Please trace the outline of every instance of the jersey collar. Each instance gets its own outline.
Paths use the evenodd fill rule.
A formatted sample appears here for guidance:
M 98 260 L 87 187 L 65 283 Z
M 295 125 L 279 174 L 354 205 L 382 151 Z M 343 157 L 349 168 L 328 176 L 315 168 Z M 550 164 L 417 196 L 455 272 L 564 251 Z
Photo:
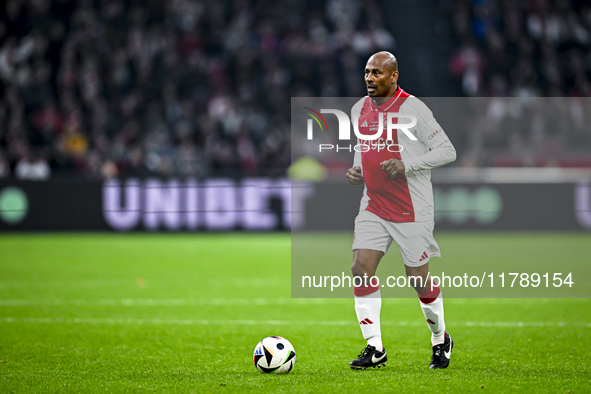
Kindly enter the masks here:
M 392 107 L 404 92 L 398 85 L 397 90 L 392 98 L 386 102 L 379 106 L 376 106 L 373 101 L 373 100 L 370 99 L 370 107 L 372 110 L 378 110 L 384 112 L 385 112 Z

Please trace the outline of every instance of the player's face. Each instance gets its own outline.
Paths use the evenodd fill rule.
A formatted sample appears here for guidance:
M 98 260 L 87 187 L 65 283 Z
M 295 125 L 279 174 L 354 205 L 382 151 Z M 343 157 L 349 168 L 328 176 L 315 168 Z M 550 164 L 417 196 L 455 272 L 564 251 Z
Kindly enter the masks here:
M 391 97 L 396 90 L 396 84 L 398 72 L 387 68 L 378 62 L 372 59 L 366 64 L 365 71 L 365 79 L 368 95 L 371 97 Z

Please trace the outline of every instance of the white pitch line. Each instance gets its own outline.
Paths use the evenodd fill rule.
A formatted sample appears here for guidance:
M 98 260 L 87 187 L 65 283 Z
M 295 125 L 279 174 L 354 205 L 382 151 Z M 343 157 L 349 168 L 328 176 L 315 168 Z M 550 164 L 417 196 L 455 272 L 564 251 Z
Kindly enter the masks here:
M 49 317 L 45 318 L 25 317 L 4 317 L 0 319 L 0 323 L 56 324 L 87 324 L 110 325 L 181 325 L 194 326 L 213 325 L 236 326 L 317 326 L 356 326 L 355 320 L 314 321 L 260 320 L 217 320 L 195 319 L 126 319 L 104 318 L 59 318 Z M 591 323 L 571 322 L 523 322 L 519 321 L 515 322 L 490 322 L 480 321 L 474 322 L 468 321 L 466 322 L 454 322 L 452 326 L 459 327 L 479 327 L 502 328 L 539 327 L 558 327 L 591 328 Z M 382 322 L 382 326 L 404 326 L 416 327 L 426 325 L 421 320 L 413 321 Z
M 0 299 L 0 307 L 54 306 L 125 306 L 129 307 L 174 306 L 253 306 L 276 305 L 333 305 L 337 304 L 348 305 L 353 303 L 352 298 L 245 298 L 237 299 L 215 298 L 185 298 L 159 299 L 127 298 L 125 299 Z M 575 298 L 571 299 L 524 299 L 519 299 L 519 304 L 543 303 L 556 302 L 560 303 L 566 300 L 570 303 L 576 302 L 587 303 L 588 299 Z M 485 302 L 490 301 L 491 304 L 514 303 L 515 299 L 496 299 L 481 298 L 477 302 Z M 409 297 L 407 298 L 387 298 L 384 302 L 390 304 L 400 304 L 416 298 Z M 472 299 L 463 299 L 450 298 L 446 301 L 457 304 L 469 304 Z
M 281 298 L 227 299 L 223 298 L 209 299 L 203 299 L 99 299 L 95 300 L 79 299 L 0 299 L 0 307 L 42 306 L 147 306 L 240 306 L 263 305 L 320 305 L 340 303 L 353 304 L 352 299 L 303 298 Z
M 75 288 L 126 288 L 130 286 L 136 286 L 136 280 L 135 279 L 77 280 L 60 280 L 52 281 L 43 280 L 27 281 L 23 280 L 5 281 L 0 281 L 0 289 L 15 289 L 64 288 L 62 287 Z M 280 288 L 285 287 L 285 278 L 231 278 L 229 279 L 209 279 L 208 284 L 212 287 L 220 288 L 230 286 L 234 288 L 267 287 Z M 153 281 L 147 278 L 148 283 Z

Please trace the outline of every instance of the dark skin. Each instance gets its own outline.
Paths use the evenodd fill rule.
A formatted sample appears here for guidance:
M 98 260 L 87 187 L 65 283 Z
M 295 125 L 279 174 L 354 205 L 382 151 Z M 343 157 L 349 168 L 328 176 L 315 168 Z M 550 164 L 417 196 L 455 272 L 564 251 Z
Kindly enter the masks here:
M 378 52 L 370 57 L 365 67 L 365 79 L 368 95 L 373 101 L 376 106 L 383 104 L 396 94 L 398 89 L 397 82 L 399 76 L 397 60 L 390 52 Z M 365 274 L 369 277 L 375 276 L 377 268 L 384 254 L 380 251 L 367 249 L 355 249 L 353 253 L 353 261 L 351 269 L 353 276 L 363 277 Z M 428 274 L 429 269 L 428 263 L 418 267 L 411 267 L 405 266 L 407 276 L 421 276 L 423 287 L 418 286 L 414 287 L 419 295 L 430 289 L 431 279 Z M 402 161 L 394 159 L 390 159 L 379 164 L 383 170 L 389 174 L 392 180 L 399 174 L 405 174 L 405 167 Z M 346 178 L 351 185 L 361 185 L 365 181 L 360 167 L 352 167 L 347 171 Z

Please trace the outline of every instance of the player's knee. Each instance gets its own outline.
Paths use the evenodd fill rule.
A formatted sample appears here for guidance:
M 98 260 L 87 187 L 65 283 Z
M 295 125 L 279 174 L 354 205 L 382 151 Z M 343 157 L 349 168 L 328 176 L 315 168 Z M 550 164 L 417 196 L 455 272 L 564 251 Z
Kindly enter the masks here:
M 409 283 L 415 290 L 419 295 L 419 296 L 424 293 L 428 291 L 430 286 L 430 277 L 426 274 L 418 272 L 414 272 L 407 269 L 407 275 Z
M 363 276 L 367 275 L 369 277 L 374 276 L 379 263 L 383 253 L 376 251 L 362 251 L 356 250 L 353 255 L 353 263 L 351 269 L 353 276 Z
M 421 296 L 425 294 L 429 289 L 429 288 L 425 286 L 421 286 L 415 285 L 413 287 L 419 296 Z
M 357 276 L 362 276 L 363 274 L 362 270 L 360 266 L 357 261 L 354 260 L 351 266 L 351 272 L 354 277 Z
M 416 277 L 416 279 L 415 283 L 411 282 L 415 290 L 419 296 L 421 296 L 430 292 L 431 288 L 431 280 L 429 276 L 426 276 L 422 277 Z
M 354 260 L 351 267 L 351 271 L 353 276 L 357 276 L 370 275 L 367 271 L 367 267 L 366 266 L 361 259 L 354 259 Z

